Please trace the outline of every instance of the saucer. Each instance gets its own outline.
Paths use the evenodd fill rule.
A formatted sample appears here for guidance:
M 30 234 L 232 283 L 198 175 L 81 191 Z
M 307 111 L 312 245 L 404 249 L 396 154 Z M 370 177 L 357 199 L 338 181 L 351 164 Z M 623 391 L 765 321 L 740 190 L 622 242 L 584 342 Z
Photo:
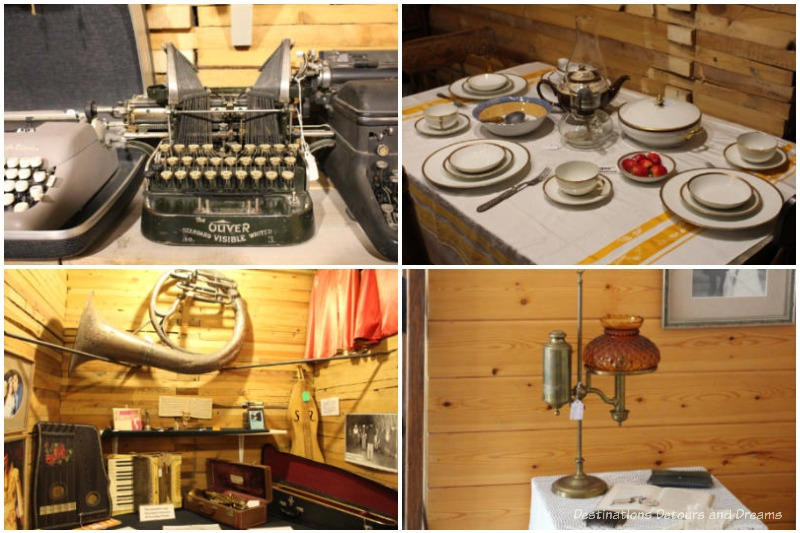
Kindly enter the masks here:
M 462 113 L 458 113 L 456 124 L 446 129 L 439 129 L 431 127 L 425 120 L 424 117 L 417 120 L 414 125 L 416 130 L 423 135 L 432 136 L 446 136 L 461 132 L 465 130 L 469 127 L 470 121 L 469 117 Z
M 460 179 L 467 180 L 485 180 L 496 176 L 506 171 L 514 161 L 514 155 L 508 148 L 502 147 L 504 152 L 504 156 L 500 163 L 495 167 L 484 172 L 478 173 L 464 173 L 453 167 L 453 166 L 449 155 L 443 162 L 444 169 L 451 175 Z
M 475 143 L 486 142 L 479 140 L 471 140 L 469 141 L 461 141 L 441 148 L 435 151 L 424 160 L 422 167 L 422 173 L 425 178 L 436 185 L 443 187 L 463 189 L 478 188 L 484 187 L 516 177 L 522 172 L 529 168 L 532 159 L 527 149 L 518 143 L 502 140 L 493 141 L 513 153 L 513 163 L 497 175 L 479 180 L 471 179 L 460 179 L 444 169 L 444 162 L 451 152 L 460 147 Z
M 695 175 L 686 184 L 693 199 L 697 202 L 711 209 L 720 210 L 734 209 L 743 205 L 751 199 L 754 193 L 752 187 L 746 182 L 738 177 L 722 171 L 712 171 Z
M 788 155 L 780 147 L 776 150 L 776 154 L 768 161 L 760 163 L 755 163 L 747 161 L 742 158 L 738 149 L 738 145 L 735 142 L 728 145 L 724 150 L 724 157 L 729 163 L 737 167 L 752 170 L 766 170 L 778 167 L 782 165 L 786 162 Z
M 575 196 L 562 192 L 554 176 L 548 177 L 543 186 L 543 190 L 546 197 L 553 202 L 565 205 L 576 206 L 582 206 L 589 205 L 606 200 L 613 194 L 613 186 L 609 178 L 602 174 L 598 174 L 605 184 L 602 190 L 590 193 L 580 196 Z
M 750 199 L 743 205 L 733 209 L 728 209 L 722 210 L 710 208 L 697 201 L 688 189 L 688 184 L 684 184 L 681 188 L 681 198 L 686 205 L 699 214 L 715 217 L 724 218 L 735 218 L 749 216 L 758 211 L 762 204 L 760 195 L 754 190 Z
M 480 142 L 461 147 L 451 152 L 447 159 L 450 163 L 452 167 L 462 173 L 469 174 L 478 174 L 487 172 L 499 166 L 504 160 L 506 156 L 505 150 L 500 146 L 496 144 L 488 142 Z

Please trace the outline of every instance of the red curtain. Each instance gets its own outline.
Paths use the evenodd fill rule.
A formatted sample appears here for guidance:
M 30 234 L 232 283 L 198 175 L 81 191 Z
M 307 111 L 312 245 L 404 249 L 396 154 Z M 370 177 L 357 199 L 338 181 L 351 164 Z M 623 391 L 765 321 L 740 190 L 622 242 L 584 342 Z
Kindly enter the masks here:
M 317 271 L 312 288 L 305 354 L 307 359 L 332 357 L 338 353 L 373 344 L 386 337 L 396 334 L 398 330 L 397 317 L 398 294 L 396 270 L 321 269 Z

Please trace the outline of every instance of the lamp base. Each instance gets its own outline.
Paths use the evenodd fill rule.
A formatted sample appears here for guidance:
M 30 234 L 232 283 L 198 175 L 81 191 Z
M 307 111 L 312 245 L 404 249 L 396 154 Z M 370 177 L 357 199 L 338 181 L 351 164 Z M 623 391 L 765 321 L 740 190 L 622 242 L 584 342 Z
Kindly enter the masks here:
M 597 477 L 583 474 L 575 474 L 562 477 L 553 482 L 551 488 L 552 492 L 561 497 L 572 498 L 588 498 L 603 495 L 608 489 L 607 484 L 601 479 Z

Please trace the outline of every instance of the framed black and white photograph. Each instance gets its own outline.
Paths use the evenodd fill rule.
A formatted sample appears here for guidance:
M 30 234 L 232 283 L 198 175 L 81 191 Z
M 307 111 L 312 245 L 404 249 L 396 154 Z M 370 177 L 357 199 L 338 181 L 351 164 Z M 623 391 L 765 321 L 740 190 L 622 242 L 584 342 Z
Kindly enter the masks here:
M 345 460 L 352 463 L 383 471 L 397 472 L 397 445 L 398 437 L 397 414 L 346 414 L 346 441 Z
M 263 408 L 249 408 L 247 413 L 248 415 L 248 428 L 251 430 L 265 430 L 264 412 Z
M 663 301 L 662 324 L 664 328 L 766 325 L 793 324 L 795 319 L 794 271 L 785 269 L 739 269 L 664 270 L 663 278 Z
M 4 526 L 5 530 L 27 529 L 26 513 L 28 508 L 26 500 L 26 447 L 27 439 L 23 436 L 5 438 L 4 443 L 4 503 L 5 511 Z
M 4 357 L 4 434 L 18 433 L 26 430 L 29 403 L 33 385 L 33 363 L 27 360 L 7 353 Z

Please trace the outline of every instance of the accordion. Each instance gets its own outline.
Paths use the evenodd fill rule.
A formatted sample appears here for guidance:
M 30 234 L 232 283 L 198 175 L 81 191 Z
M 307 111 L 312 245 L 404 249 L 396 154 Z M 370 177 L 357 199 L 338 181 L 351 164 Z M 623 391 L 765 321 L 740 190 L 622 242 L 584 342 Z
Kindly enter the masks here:
M 130 454 L 112 454 L 107 456 L 108 475 L 110 484 L 111 512 L 113 516 L 137 511 L 141 504 L 156 504 L 171 503 L 177 508 L 182 507 L 181 483 L 180 479 L 181 467 L 181 455 L 172 453 L 132 453 Z

